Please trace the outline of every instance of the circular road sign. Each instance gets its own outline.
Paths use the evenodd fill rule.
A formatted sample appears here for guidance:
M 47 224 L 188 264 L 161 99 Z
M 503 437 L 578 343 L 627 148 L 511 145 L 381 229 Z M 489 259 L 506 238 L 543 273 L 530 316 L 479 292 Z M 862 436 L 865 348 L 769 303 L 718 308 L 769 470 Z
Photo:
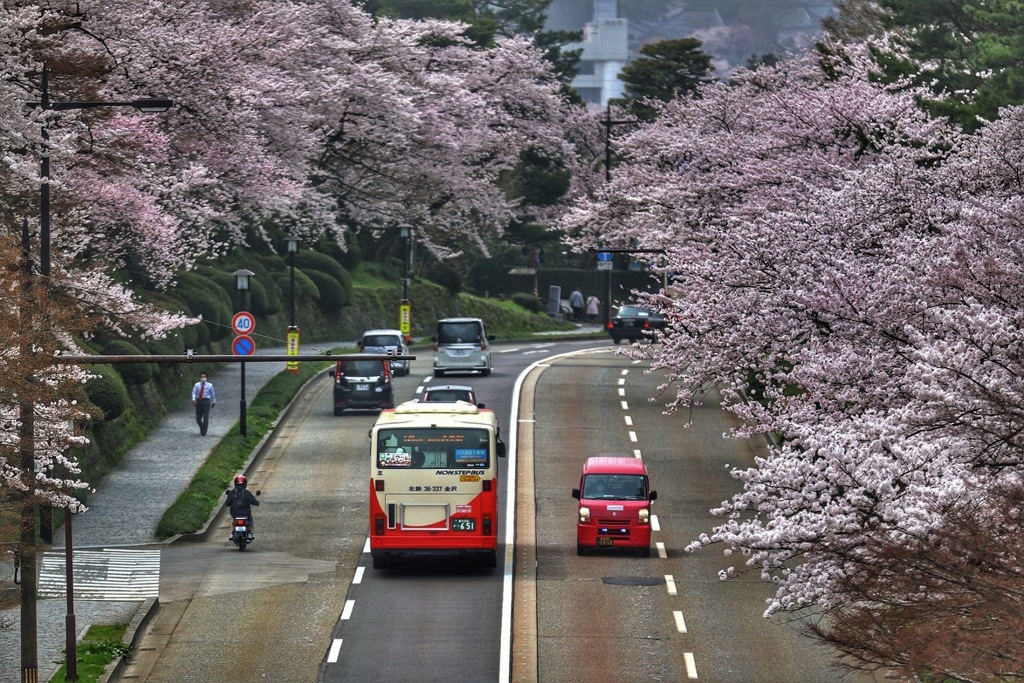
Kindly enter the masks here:
M 254 354 L 256 347 L 255 341 L 249 335 L 238 335 L 232 342 L 232 350 L 235 355 L 239 355 L 246 356 Z
M 235 333 L 239 335 L 248 335 L 254 332 L 256 323 L 254 317 L 251 313 L 244 311 L 235 314 L 232 319 L 232 328 Z

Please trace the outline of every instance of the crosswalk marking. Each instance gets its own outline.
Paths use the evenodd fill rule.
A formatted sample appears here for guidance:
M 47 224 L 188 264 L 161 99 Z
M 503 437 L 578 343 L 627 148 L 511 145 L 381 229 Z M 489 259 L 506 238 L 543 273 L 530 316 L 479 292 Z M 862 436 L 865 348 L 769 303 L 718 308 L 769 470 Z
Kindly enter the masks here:
M 127 601 L 158 597 L 160 570 L 160 550 L 103 549 L 99 550 L 74 550 L 72 555 L 73 567 L 73 592 L 75 598 L 106 601 Z M 66 596 L 66 564 L 65 553 L 61 551 L 44 552 L 38 578 L 38 596 L 52 598 Z

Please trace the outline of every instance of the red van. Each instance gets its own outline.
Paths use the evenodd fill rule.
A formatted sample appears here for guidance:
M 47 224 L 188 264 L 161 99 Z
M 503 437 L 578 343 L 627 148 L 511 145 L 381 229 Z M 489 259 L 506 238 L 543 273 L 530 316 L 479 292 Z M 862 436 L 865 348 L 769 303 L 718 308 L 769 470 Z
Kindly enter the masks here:
M 598 456 L 588 458 L 584 466 L 579 487 L 572 490 L 572 496 L 579 501 L 577 533 L 577 553 L 583 556 L 588 549 L 612 547 L 637 548 L 644 557 L 650 557 L 651 528 L 650 523 L 650 505 L 657 497 L 657 492 L 650 489 L 648 470 L 643 459 L 627 456 Z

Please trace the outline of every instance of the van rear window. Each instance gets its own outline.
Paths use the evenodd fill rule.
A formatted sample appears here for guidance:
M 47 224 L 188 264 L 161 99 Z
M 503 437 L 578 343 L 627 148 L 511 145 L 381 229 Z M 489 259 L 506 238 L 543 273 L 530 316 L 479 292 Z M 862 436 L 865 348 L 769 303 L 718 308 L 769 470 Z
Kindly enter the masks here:
M 397 347 L 400 343 L 398 338 L 392 335 L 366 335 L 362 341 L 364 346 L 392 346 Z
M 464 323 L 446 323 L 438 325 L 437 336 L 437 342 L 441 344 L 466 343 L 474 343 L 480 341 L 481 337 L 481 329 L 479 323 L 473 322 L 466 322 Z

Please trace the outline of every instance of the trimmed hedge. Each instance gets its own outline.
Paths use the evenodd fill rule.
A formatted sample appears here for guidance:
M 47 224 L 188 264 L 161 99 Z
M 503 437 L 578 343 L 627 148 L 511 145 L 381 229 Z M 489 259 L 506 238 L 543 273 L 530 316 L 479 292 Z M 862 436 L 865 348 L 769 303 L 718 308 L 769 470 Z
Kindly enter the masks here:
M 129 405 L 129 398 L 127 389 L 119 373 L 110 365 L 95 365 L 90 369 L 96 376 L 86 382 L 86 392 L 90 402 L 102 411 L 106 421 L 113 420 L 122 415 Z
M 153 366 L 147 363 L 117 363 L 116 368 L 127 386 L 141 385 L 150 381 L 154 374 Z M 142 351 L 128 340 L 113 340 L 105 345 L 101 355 L 143 355 Z

